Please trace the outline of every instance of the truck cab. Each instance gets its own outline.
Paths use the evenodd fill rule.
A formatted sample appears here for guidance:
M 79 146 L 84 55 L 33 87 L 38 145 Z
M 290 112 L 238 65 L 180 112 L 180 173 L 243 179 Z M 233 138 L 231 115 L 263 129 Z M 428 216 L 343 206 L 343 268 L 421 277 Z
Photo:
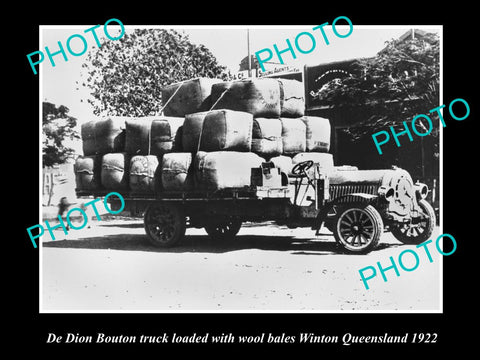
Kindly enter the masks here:
M 427 185 L 418 182 L 414 183 L 408 172 L 395 166 L 390 169 L 378 170 L 359 170 L 355 167 L 349 166 L 336 167 L 331 171 L 326 171 L 311 161 L 305 161 L 294 166 L 289 183 L 292 190 L 291 202 L 293 207 L 292 216 L 278 223 L 293 227 L 310 225 L 318 233 L 323 226 L 332 232 L 338 244 L 343 251 L 355 253 L 365 253 L 375 249 L 384 231 L 389 230 L 399 241 L 409 244 L 418 244 L 429 239 L 435 225 L 435 211 L 425 199 L 429 191 Z

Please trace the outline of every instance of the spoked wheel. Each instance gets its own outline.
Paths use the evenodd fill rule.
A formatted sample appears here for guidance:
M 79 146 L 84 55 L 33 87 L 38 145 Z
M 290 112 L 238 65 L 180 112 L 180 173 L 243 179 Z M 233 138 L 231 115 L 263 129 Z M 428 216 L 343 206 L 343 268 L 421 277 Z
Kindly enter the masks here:
M 205 226 L 205 229 L 208 234 L 213 240 L 218 241 L 230 240 L 234 238 L 241 228 L 242 222 L 241 220 L 234 218 L 224 218 L 222 219 L 210 219 Z
M 396 224 L 391 227 L 391 231 L 395 238 L 405 244 L 419 244 L 429 239 L 434 229 L 436 221 L 435 213 L 433 207 L 425 200 L 423 199 L 418 202 L 423 214 L 421 218 L 413 220 L 407 223 L 402 223 Z
M 180 206 L 169 204 L 153 204 L 148 207 L 144 216 L 144 222 L 146 233 L 148 236 L 150 242 L 157 247 L 169 247 L 175 245 L 182 239 L 185 234 L 186 228 L 185 216 Z
M 337 242 L 345 251 L 353 253 L 366 253 L 374 249 L 378 243 L 383 231 L 383 221 L 378 211 L 373 206 L 369 205 L 365 206 L 360 205 L 357 207 L 351 207 L 346 209 L 340 213 L 336 221 L 334 231 L 334 235 Z

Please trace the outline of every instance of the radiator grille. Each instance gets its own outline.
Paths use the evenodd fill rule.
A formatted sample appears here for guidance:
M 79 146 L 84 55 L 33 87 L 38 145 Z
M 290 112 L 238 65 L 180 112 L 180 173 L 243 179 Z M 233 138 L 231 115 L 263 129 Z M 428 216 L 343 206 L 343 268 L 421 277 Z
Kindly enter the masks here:
M 329 188 L 330 200 L 335 200 L 336 198 L 351 194 L 357 193 L 361 193 L 375 195 L 377 195 L 378 185 L 368 184 L 343 184 L 341 185 L 330 185 Z M 355 196 L 349 196 L 341 200 L 341 202 L 349 202 L 354 201 Z

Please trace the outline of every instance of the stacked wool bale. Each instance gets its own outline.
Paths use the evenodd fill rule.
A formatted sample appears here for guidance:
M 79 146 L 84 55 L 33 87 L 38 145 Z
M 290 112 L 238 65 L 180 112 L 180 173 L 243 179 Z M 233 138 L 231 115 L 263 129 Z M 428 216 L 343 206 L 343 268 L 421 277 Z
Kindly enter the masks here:
M 126 143 L 125 152 L 131 156 L 130 167 L 130 189 L 132 193 L 145 194 L 153 194 L 156 190 L 158 185 L 155 176 L 158 166 L 162 163 L 163 155 L 173 152 L 181 150 L 181 138 L 183 122 L 183 117 L 154 116 L 148 117 L 137 118 L 126 121 Z
M 261 165 L 263 161 L 271 161 L 283 171 L 288 174 L 295 163 L 305 160 L 312 160 L 320 164 L 322 168 L 333 169 L 333 159 L 329 153 L 330 127 L 328 120 L 316 117 L 304 116 L 305 105 L 302 82 L 293 80 L 264 78 L 212 83 L 211 89 L 210 110 L 189 113 L 185 113 L 182 136 L 183 154 L 170 154 L 163 161 L 172 164 L 172 158 L 177 158 L 183 169 L 187 169 L 181 174 L 185 184 L 174 183 L 177 189 L 194 186 L 200 189 L 223 189 L 231 187 L 243 187 L 250 185 L 250 169 Z
M 171 153 L 164 156 L 162 167 L 162 183 L 165 189 L 180 190 L 195 188 L 200 190 L 216 190 L 249 186 L 251 168 L 260 166 L 263 159 L 251 152 L 253 116 L 249 113 L 225 109 L 186 114 L 183 125 L 182 138 L 183 153 Z M 174 168 L 181 169 L 181 175 L 177 173 L 171 180 L 165 178 L 164 172 L 172 172 Z
M 195 144 L 197 148 L 184 147 L 184 151 L 193 151 L 193 170 L 195 187 L 202 190 L 218 190 L 230 188 L 240 188 L 250 185 L 251 168 L 260 166 L 264 159 L 251 152 L 252 138 L 253 117 L 250 113 L 226 109 L 219 109 L 200 114 L 187 115 L 184 125 L 186 130 L 191 126 L 195 128 L 201 126 L 201 131 Z M 196 131 L 185 131 L 183 135 L 184 143 L 190 144 L 194 142 L 188 138 Z
M 78 190 L 93 192 L 109 188 L 113 190 L 124 190 L 128 184 L 126 176 L 128 156 L 124 151 L 125 147 L 125 117 L 109 117 L 104 119 L 89 121 L 81 125 L 81 131 L 83 150 L 84 155 L 77 158 L 74 168 L 76 179 L 76 185 Z
M 211 106 L 211 89 L 214 84 L 221 83 L 221 79 L 201 78 L 195 78 L 189 80 L 175 83 L 162 88 L 162 98 L 163 112 L 165 116 L 178 117 L 184 117 L 185 115 L 203 111 L 208 111 Z
M 265 160 L 263 156 L 269 153 L 280 154 L 281 149 L 275 149 L 268 141 L 278 144 L 281 139 L 281 133 L 280 122 L 274 130 L 275 134 L 272 139 L 270 135 L 262 141 L 253 141 L 253 132 L 262 134 L 262 130 L 269 130 L 273 127 L 259 123 L 253 119 L 257 117 L 280 116 L 280 89 L 276 81 L 268 79 L 268 81 L 248 81 L 220 82 L 212 85 L 211 98 L 212 106 L 210 110 L 186 114 L 183 129 L 182 141 L 184 154 L 182 156 L 191 160 L 193 183 L 196 188 L 204 190 L 217 190 L 250 186 L 251 168 L 260 166 Z M 252 147 L 257 148 L 264 151 L 255 151 Z
M 311 160 L 317 163 L 327 171 L 333 169 L 333 157 L 328 153 L 330 146 L 330 125 L 327 119 L 311 116 L 305 116 L 305 106 L 303 85 L 300 81 L 285 79 L 262 78 L 220 83 L 212 85 L 212 101 L 216 108 L 223 108 L 251 113 L 253 117 L 252 138 L 252 146 L 251 151 L 267 160 L 271 161 L 285 173 L 290 173 L 291 168 L 300 161 Z
M 226 82 L 215 79 L 198 78 L 167 86 L 162 91 L 163 110 L 166 116 L 136 118 L 112 117 L 88 122 L 82 125 L 82 134 L 84 155 L 78 158 L 75 166 L 77 189 L 93 192 L 97 190 L 128 191 L 132 193 L 152 194 L 156 191 L 180 191 L 196 189 L 213 190 L 242 187 L 250 185 L 251 168 L 261 166 L 262 161 L 271 161 L 285 173 L 289 173 L 294 164 L 304 160 L 313 160 L 326 168 L 333 167 L 333 162 L 329 153 L 330 126 L 327 119 L 304 116 L 304 103 L 302 82 L 292 80 L 263 78 Z
M 155 177 L 158 189 L 169 191 L 181 191 L 190 190 L 198 186 L 194 180 L 194 161 L 201 141 L 203 140 L 203 146 L 209 149 L 232 148 L 241 145 L 235 137 L 231 137 L 230 134 L 242 130 L 229 120 L 223 122 L 223 131 L 224 135 L 221 139 L 216 137 L 221 131 L 215 127 L 222 125 L 220 118 L 222 114 L 211 113 L 207 110 L 211 109 L 211 89 L 214 84 L 222 82 L 218 79 L 210 79 L 199 78 L 170 85 L 162 89 L 162 98 L 165 114 L 185 117 L 182 127 L 181 138 L 182 147 L 180 151 L 172 152 L 164 155 Z M 205 118 L 208 118 L 207 125 L 203 128 Z M 230 114 L 224 118 L 230 119 Z
M 164 155 L 155 179 L 159 179 L 163 190 L 175 191 L 188 190 L 194 188 L 206 190 L 215 190 L 248 186 L 250 181 L 251 168 L 260 166 L 264 159 L 251 152 L 252 140 L 253 117 L 251 112 L 237 109 L 231 106 L 215 106 L 215 110 L 211 110 L 216 100 L 213 92 L 217 85 L 221 88 L 231 84 L 215 79 L 195 79 L 167 86 L 162 92 L 162 96 L 165 115 L 185 116 L 182 128 L 182 152 L 172 152 Z M 252 86 L 251 93 L 239 90 L 245 102 L 259 113 L 263 110 L 256 102 L 254 95 L 256 89 Z M 271 91 L 267 88 L 261 90 L 265 92 Z
M 92 193 L 105 190 L 125 192 L 129 191 L 133 194 L 153 194 L 158 187 L 162 188 L 161 177 L 157 180 L 156 174 L 161 168 L 160 164 L 165 164 L 166 170 L 162 174 L 164 179 L 181 179 L 186 166 L 185 163 L 163 159 L 166 154 L 182 151 L 182 130 L 185 114 L 210 108 L 210 94 L 212 84 L 220 82 L 220 79 L 210 79 L 198 78 L 165 87 L 162 92 L 162 97 L 165 105 L 164 112 L 166 116 L 144 117 L 140 118 L 128 117 L 109 117 L 90 121 L 82 125 L 81 131 L 84 155 L 77 159 L 74 168 L 78 190 Z
M 164 116 L 160 118 L 144 118 L 141 127 L 136 120 L 127 125 L 127 152 L 135 152 L 144 157 L 136 162 L 140 166 L 134 166 L 132 158 L 131 178 L 131 191 L 145 192 L 149 193 L 163 191 L 179 191 L 190 190 L 194 187 L 191 173 L 192 153 L 183 152 L 184 131 L 192 131 L 191 127 L 184 127 L 185 115 L 208 110 L 211 106 L 211 88 L 213 84 L 221 82 L 221 79 L 195 78 L 189 80 L 168 85 L 162 89 L 162 103 Z M 137 149 L 133 148 L 129 151 L 129 138 L 132 144 L 136 144 Z M 196 145 L 186 143 L 185 147 L 192 148 Z M 129 127 L 133 129 L 129 136 Z M 152 158 L 156 156 L 156 161 Z
M 183 118 L 159 116 L 138 118 L 124 117 L 111 117 L 90 121 L 82 125 L 83 155 L 78 158 L 75 164 L 76 181 L 78 190 L 89 191 L 108 190 L 124 192 L 129 191 L 135 194 L 150 194 L 154 192 L 154 175 L 163 154 L 181 149 L 181 129 L 183 122 Z

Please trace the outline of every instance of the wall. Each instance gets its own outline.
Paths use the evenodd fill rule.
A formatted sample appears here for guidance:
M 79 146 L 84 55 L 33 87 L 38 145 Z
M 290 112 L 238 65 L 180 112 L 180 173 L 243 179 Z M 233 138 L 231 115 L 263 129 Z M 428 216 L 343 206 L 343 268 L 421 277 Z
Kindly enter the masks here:
M 68 163 L 59 165 L 52 167 L 44 167 L 42 173 L 42 206 L 54 206 L 58 205 L 59 201 L 62 197 L 66 196 L 69 202 L 75 202 L 76 198 L 75 191 L 75 177 L 73 169 L 73 163 Z

